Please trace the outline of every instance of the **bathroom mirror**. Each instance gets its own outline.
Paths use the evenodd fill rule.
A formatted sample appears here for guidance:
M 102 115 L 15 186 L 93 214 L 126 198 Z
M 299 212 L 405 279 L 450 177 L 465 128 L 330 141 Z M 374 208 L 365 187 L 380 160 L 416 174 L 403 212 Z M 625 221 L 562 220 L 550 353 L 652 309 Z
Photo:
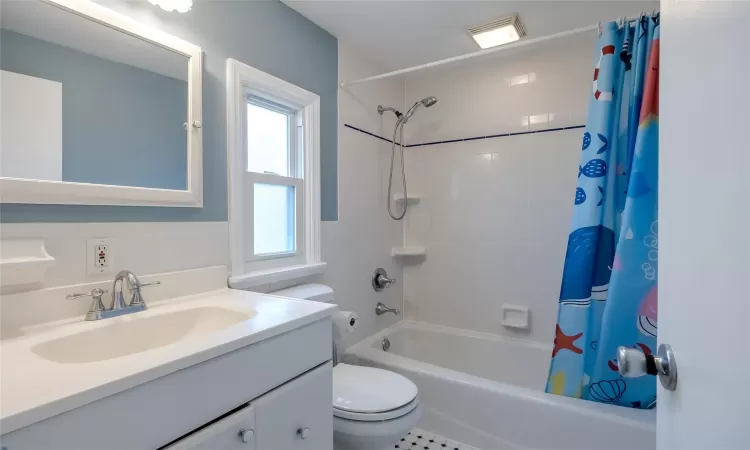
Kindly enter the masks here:
M 181 206 L 202 207 L 202 187 L 201 48 L 87 0 L 25 0 L 3 3 L 0 21 L 0 202 L 9 203 Z

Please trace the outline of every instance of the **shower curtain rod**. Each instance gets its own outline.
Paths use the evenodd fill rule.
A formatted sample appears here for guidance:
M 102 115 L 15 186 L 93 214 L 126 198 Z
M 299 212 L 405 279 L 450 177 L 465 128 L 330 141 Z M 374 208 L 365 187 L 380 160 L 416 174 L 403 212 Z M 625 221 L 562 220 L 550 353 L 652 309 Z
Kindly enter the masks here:
M 347 82 L 342 81 L 339 87 L 343 88 L 363 83 L 392 77 L 442 65 L 499 52 L 505 50 L 512 49 L 556 39 L 599 29 L 600 23 L 592 25 L 578 28 L 558 33 L 521 41 L 505 45 L 461 55 L 407 68 Z

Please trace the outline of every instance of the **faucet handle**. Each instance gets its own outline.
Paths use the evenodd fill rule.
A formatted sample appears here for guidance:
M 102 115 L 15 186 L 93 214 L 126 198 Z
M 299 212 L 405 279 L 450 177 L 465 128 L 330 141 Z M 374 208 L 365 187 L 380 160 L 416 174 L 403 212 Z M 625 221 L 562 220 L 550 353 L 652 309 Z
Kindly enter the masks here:
M 131 287 L 132 291 L 132 295 L 131 299 L 130 306 L 139 305 L 144 305 L 145 308 L 145 303 L 140 291 L 141 288 L 156 285 L 160 285 L 161 283 L 160 281 L 156 281 L 145 283 L 141 283 L 138 279 L 137 282 Z
M 95 288 L 90 291 L 86 293 L 71 293 L 66 295 L 66 300 L 73 300 L 84 297 L 88 297 L 99 298 L 101 301 L 101 296 L 108 291 L 103 289 Z
M 386 271 L 382 268 L 377 268 L 373 275 L 372 282 L 373 287 L 377 292 L 381 291 L 385 288 L 387 288 L 396 283 L 396 279 L 388 278 Z
M 87 293 L 73 293 L 65 295 L 67 300 L 73 300 L 84 297 L 92 297 L 92 302 L 86 315 L 86 320 L 95 320 L 101 317 L 101 312 L 105 310 L 102 301 L 102 295 L 109 291 L 99 288 L 95 288 Z

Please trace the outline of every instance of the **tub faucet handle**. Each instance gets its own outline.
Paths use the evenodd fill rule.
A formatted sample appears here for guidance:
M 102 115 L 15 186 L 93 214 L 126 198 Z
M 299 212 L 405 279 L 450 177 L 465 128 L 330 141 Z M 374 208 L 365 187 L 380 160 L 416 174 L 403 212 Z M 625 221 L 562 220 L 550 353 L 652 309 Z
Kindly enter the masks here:
M 381 291 L 385 288 L 387 288 L 396 283 L 396 279 L 388 278 L 386 271 L 382 268 L 378 268 L 373 275 L 372 282 L 373 287 L 377 292 Z

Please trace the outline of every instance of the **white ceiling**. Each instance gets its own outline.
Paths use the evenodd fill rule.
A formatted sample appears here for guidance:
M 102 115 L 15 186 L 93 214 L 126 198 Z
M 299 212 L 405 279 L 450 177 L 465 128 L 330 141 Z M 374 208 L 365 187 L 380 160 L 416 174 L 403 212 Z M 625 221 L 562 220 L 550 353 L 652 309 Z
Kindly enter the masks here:
M 329 32 L 350 47 L 382 65 L 385 70 L 394 70 L 480 50 L 467 31 L 471 27 L 488 23 L 517 12 L 526 29 L 528 39 L 594 24 L 600 21 L 615 20 L 620 16 L 632 17 L 643 11 L 651 11 L 659 6 L 658 1 L 645 1 L 641 0 L 623 1 L 592 0 L 586 1 L 544 1 L 528 0 L 524 1 L 414 0 L 281 0 L 286 4 Z

